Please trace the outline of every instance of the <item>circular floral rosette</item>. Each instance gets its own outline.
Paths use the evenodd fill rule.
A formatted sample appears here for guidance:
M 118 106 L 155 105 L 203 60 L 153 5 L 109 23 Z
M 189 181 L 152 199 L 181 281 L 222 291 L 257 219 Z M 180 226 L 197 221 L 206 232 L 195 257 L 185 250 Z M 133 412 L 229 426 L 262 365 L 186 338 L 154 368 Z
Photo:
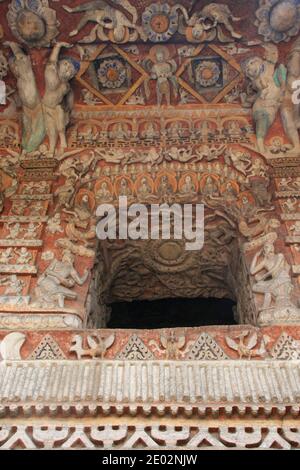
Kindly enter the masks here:
M 195 71 L 196 77 L 196 81 L 203 87 L 211 87 L 216 85 L 220 77 L 221 72 L 219 66 L 215 63 L 211 61 L 202 61 L 202 62 L 198 64 Z
M 177 31 L 179 22 L 178 13 L 175 8 L 171 8 L 167 3 L 153 3 L 148 7 L 144 10 L 142 17 L 142 26 L 145 34 L 150 41 L 155 42 L 165 42 L 169 40 Z
M 121 61 L 117 59 L 107 59 L 102 62 L 99 67 L 97 73 L 98 79 L 101 85 L 106 88 L 111 89 L 117 89 L 124 85 L 126 81 L 127 77 L 127 69 Z
M 14 35 L 20 43 L 25 43 L 30 47 L 48 47 L 53 39 L 59 34 L 58 28 L 59 24 L 57 20 L 55 10 L 49 8 L 48 0 L 13 0 L 9 6 L 7 16 L 8 23 Z
M 158 273 L 181 273 L 192 268 L 194 262 L 193 257 L 188 256 L 188 251 L 185 247 L 185 240 L 176 240 L 172 239 L 168 240 L 163 240 L 149 240 L 143 247 L 143 260 L 146 266 Z
M 287 42 L 292 37 L 298 34 L 300 27 L 300 5 L 298 0 L 260 0 L 260 6 L 256 12 L 257 19 L 255 24 L 258 28 L 258 33 L 262 35 L 266 41 L 277 43 L 283 41 Z

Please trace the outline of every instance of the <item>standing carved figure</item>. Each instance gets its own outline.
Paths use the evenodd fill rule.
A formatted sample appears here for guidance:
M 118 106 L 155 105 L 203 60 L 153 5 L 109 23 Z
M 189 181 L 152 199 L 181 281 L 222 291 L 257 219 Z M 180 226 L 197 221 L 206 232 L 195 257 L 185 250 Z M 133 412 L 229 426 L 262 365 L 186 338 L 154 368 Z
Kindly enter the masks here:
M 283 102 L 281 108 L 281 117 L 285 132 L 290 141 L 293 146 L 293 150 L 298 151 L 300 150 L 300 141 L 298 131 L 300 127 L 300 105 L 293 102 L 293 95 L 295 91 L 293 85 L 296 81 L 299 82 L 300 72 L 300 37 L 294 43 L 288 58 L 287 67 L 287 82 Z
M 157 104 L 161 106 L 164 96 L 168 105 L 170 105 L 171 99 L 171 84 L 173 89 L 174 97 L 177 98 L 178 94 L 178 83 L 175 74 L 177 67 L 175 60 L 170 58 L 168 49 L 164 46 L 154 46 L 151 50 L 149 56 L 151 57 L 143 63 L 150 74 L 150 78 L 145 81 L 145 90 L 146 98 L 150 99 L 150 89 L 149 84 L 151 79 L 156 81 L 156 86 Z
M 53 48 L 45 69 L 45 81 L 46 87 L 43 99 L 43 105 L 46 128 L 49 141 L 49 154 L 54 155 L 55 149 L 59 137 L 62 153 L 67 146 L 66 137 L 66 128 L 69 122 L 69 117 L 73 104 L 73 94 L 69 82 L 76 74 L 80 68 L 79 63 L 70 57 L 59 60 L 59 56 L 60 52 L 63 47 L 68 48 L 72 47 L 70 44 L 62 42 L 56 44 Z
M 247 100 L 243 94 L 241 97 L 244 105 L 249 105 L 251 100 L 253 104 L 253 116 L 256 123 L 256 133 L 258 150 L 263 154 L 265 150 L 265 138 L 275 119 L 282 102 L 285 90 L 286 74 L 286 70 L 284 66 L 280 65 L 276 68 L 278 57 L 278 51 L 276 46 L 272 44 L 264 45 L 266 52 L 264 59 L 257 56 L 249 58 L 243 65 L 244 71 L 246 75 L 250 80 L 255 94 Z
M 45 137 L 45 130 L 42 106 L 40 96 L 38 91 L 34 74 L 30 58 L 16 42 L 6 42 L 5 45 L 11 49 L 13 56 L 9 61 L 10 68 L 17 81 L 17 87 L 20 100 L 22 104 L 22 122 L 23 126 L 22 133 L 22 148 L 24 153 L 35 152 Z
M 7 60 L 2 51 L 0 51 L 0 105 L 5 105 L 6 103 L 6 93 L 7 95 L 6 85 L 4 81 L 2 80 L 7 76 L 8 70 L 8 64 Z

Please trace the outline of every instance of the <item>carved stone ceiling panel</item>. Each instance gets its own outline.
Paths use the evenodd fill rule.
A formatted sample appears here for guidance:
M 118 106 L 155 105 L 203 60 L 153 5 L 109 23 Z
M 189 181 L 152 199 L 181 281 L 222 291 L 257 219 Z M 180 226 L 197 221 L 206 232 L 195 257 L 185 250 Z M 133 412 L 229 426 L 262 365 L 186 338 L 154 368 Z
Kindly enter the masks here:
M 102 297 L 105 302 L 109 302 L 121 300 L 148 299 L 168 297 L 225 297 L 234 298 L 234 293 L 227 281 L 232 259 L 236 250 L 234 246 L 234 233 L 229 234 L 220 227 L 220 232 L 217 228 L 211 229 L 210 240 L 207 236 L 205 249 L 194 253 L 185 249 L 185 240 L 161 240 L 145 242 L 125 242 L 123 249 L 121 244 L 105 244 L 105 255 L 109 260 L 109 267 L 103 266 L 103 275 L 104 281 Z M 222 243 L 222 237 L 231 237 L 230 243 L 226 245 Z

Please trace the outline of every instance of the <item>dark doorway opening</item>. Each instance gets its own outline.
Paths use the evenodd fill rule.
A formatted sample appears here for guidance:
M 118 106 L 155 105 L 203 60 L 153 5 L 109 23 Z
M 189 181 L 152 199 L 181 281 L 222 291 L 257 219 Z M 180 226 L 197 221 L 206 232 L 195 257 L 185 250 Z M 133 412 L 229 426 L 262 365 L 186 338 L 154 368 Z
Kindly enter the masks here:
M 211 325 L 235 325 L 233 307 L 237 304 L 229 299 L 204 298 L 188 299 L 176 298 L 174 299 L 165 299 L 150 301 L 136 301 L 115 303 L 111 305 L 112 310 L 110 320 L 106 328 L 137 329 L 154 329 L 184 327 L 193 327 Z

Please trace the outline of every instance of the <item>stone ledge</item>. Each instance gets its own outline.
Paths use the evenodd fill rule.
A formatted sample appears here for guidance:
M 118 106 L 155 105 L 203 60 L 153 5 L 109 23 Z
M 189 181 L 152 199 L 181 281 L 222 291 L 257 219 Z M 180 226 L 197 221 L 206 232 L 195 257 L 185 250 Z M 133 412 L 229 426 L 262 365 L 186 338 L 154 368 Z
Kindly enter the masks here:
M 209 413 L 217 414 L 222 410 L 227 416 L 237 411 L 242 414 L 249 412 L 256 414 L 261 411 L 268 415 L 275 409 L 283 416 L 288 410 L 295 416 L 299 415 L 300 399 L 300 361 L 222 361 L 209 362 L 205 361 L 107 361 L 95 360 L 71 361 L 66 360 L 54 361 L 41 361 L 3 361 L 0 365 L 0 416 L 25 414 L 27 417 L 33 414 L 44 415 L 94 415 L 99 413 L 120 415 L 129 413 L 134 416 L 138 411 L 147 414 L 156 413 L 177 415 L 181 411 L 188 415 L 197 412 L 200 416 Z

